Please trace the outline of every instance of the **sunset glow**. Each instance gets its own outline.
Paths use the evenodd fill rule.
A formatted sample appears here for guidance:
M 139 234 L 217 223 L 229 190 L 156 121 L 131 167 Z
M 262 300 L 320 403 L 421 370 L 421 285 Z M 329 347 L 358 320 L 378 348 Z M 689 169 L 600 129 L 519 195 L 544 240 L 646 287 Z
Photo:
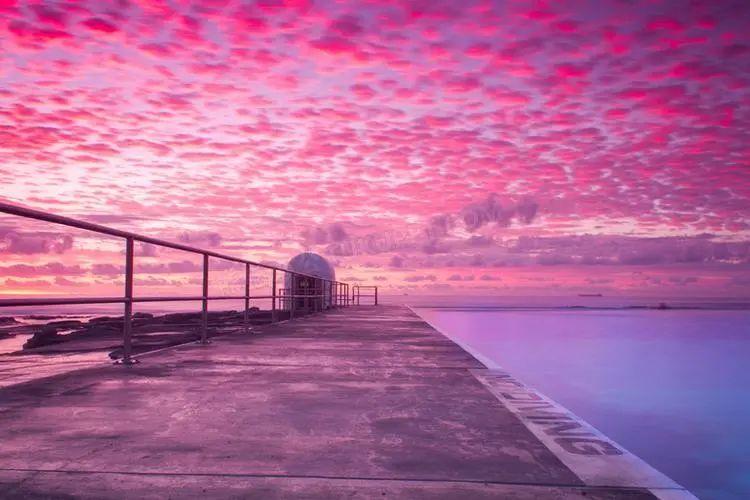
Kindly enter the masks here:
M 217 0 L 194 2 L 147 0 L 85 2 L 0 0 L 0 200 L 280 265 L 307 249 L 331 259 L 341 280 L 379 285 L 385 294 L 579 293 L 749 296 L 750 283 L 750 3 L 743 1 L 539 1 L 371 0 L 356 2 L 317 0 Z M 0 220 L 0 291 L 3 295 L 119 293 L 122 285 L 122 242 L 3 216 Z M 193 255 L 137 247 L 138 285 L 148 294 L 199 284 L 201 269 Z M 241 273 L 225 267 L 227 287 Z

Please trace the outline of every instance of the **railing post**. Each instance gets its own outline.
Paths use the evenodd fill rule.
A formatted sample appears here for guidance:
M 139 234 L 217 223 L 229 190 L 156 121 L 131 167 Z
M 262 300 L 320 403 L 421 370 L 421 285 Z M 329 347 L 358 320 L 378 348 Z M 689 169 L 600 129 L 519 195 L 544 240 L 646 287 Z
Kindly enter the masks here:
M 126 238 L 125 286 L 124 297 L 123 334 L 123 356 L 120 364 L 130 365 L 138 362 L 132 359 L 132 321 L 134 264 L 134 242 L 133 238 Z
M 293 319 L 295 313 L 297 296 L 296 298 L 296 275 L 292 271 L 291 276 L 290 284 L 291 284 L 288 294 L 291 301 L 290 310 L 290 319 Z
M 272 310 L 271 321 L 276 323 L 277 319 L 276 300 L 277 294 L 277 290 L 276 286 L 277 280 L 277 270 L 274 268 L 272 271 Z
M 378 304 L 378 288 L 376 285 L 374 288 L 374 300 L 376 307 Z
M 330 309 L 332 309 L 334 305 L 333 302 L 333 290 L 334 282 L 330 280 L 328 288 L 328 302 L 329 300 L 328 307 Z
M 202 299 L 201 337 L 200 344 L 208 344 L 207 334 L 208 318 L 208 291 L 209 269 L 209 258 L 208 254 L 203 254 L 203 266 Z
M 244 322 L 244 329 L 247 334 L 249 327 L 249 311 L 250 271 L 250 264 L 246 262 L 245 267 L 245 283 L 244 316 L 243 318 Z

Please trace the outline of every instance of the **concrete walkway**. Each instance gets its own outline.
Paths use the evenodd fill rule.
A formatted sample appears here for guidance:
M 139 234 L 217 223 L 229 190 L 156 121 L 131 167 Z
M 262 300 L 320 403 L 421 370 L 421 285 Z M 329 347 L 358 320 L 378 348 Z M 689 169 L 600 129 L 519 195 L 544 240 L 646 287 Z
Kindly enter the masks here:
M 95 498 L 237 497 L 250 498 L 511 498 L 655 498 L 647 489 L 605 485 L 589 486 L 554 454 L 476 375 L 484 366 L 404 307 L 362 307 L 339 310 L 267 327 L 250 334 L 238 333 L 216 338 L 210 346 L 189 345 L 145 356 L 139 366 L 125 367 L 106 364 L 0 389 L 0 496 L 6 498 L 90 497 Z

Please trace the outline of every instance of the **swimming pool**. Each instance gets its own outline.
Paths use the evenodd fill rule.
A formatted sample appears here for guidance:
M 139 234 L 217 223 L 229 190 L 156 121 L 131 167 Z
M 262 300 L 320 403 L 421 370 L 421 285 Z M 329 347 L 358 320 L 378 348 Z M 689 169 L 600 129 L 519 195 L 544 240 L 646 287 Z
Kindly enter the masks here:
M 446 335 L 497 366 L 507 369 L 517 378 L 562 404 L 622 445 L 702 498 L 723 500 L 750 498 L 750 310 L 529 310 L 446 308 L 416 308 L 416 312 Z

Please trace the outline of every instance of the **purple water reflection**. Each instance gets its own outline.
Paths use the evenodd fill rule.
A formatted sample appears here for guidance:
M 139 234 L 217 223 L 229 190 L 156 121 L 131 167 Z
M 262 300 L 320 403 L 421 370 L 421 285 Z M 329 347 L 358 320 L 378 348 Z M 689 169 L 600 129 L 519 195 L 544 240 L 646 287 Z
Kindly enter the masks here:
M 704 498 L 727 499 L 750 498 L 750 311 L 567 311 L 553 310 L 531 311 L 470 311 L 458 309 L 417 309 L 422 316 L 445 334 L 514 374 L 518 378 L 561 403 L 655 467 Z

